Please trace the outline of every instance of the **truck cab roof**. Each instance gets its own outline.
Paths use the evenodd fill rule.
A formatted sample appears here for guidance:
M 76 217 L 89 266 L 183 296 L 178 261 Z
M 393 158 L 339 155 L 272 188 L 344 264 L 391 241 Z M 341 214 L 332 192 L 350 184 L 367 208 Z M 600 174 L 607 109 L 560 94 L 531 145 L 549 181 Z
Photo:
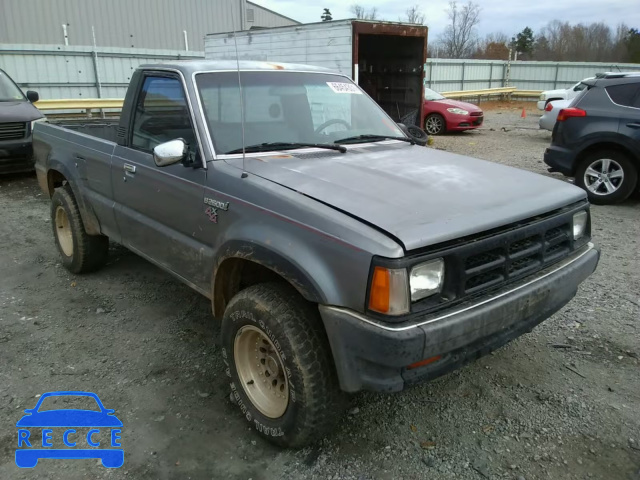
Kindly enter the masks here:
M 238 67 L 242 71 L 287 71 L 306 72 L 329 73 L 337 73 L 327 68 L 302 64 L 296 64 L 276 62 L 252 61 L 241 60 L 240 62 L 233 60 L 223 60 L 219 61 L 205 60 L 190 60 L 186 61 L 178 61 L 169 63 L 140 65 L 139 69 L 145 70 L 162 69 L 170 69 L 179 71 L 186 76 L 200 72 L 214 72 L 237 71 Z

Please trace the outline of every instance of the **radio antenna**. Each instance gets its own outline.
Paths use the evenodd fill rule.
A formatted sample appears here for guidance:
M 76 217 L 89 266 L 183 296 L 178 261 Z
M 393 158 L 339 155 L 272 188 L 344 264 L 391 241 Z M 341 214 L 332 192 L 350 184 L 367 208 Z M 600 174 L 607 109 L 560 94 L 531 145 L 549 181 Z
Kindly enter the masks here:
M 235 24 L 234 12 L 235 8 L 231 8 L 233 34 L 235 49 L 239 91 L 240 103 L 241 128 L 242 140 L 242 171 L 241 178 L 247 178 L 248 175 L 245 166 L 246 159 L 245 142 L 245 119 L 244 106 L 243 91 L 241 77 L 238 46 Z M 242 8 L 242 2 L 238 2 L 241 8 Z

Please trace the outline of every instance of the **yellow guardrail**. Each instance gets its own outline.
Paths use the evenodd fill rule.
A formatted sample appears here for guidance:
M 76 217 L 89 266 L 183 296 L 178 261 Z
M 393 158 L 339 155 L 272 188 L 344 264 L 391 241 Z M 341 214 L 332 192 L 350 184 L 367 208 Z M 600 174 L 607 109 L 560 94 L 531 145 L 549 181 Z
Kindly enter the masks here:
M 532 90 L 520 90 L 515 87 L 499 87 L 501 88 L 496 88 L 473 90 L 454 91 L 446 92 L 441 92 L 442 95 L 448 98 L 477 97 L 498 95 L 512 97 L 510 96 L 525 97 L 539 97 L 542 91 Z
M 454 91 L 446 92 L 441 92 L 442 95 L 448 98 L 457 98 L 479 96 L 504 95 L 516 93 L 517 87 L 499 87 L 501 88 L 496 88 L 473 90 Z
M 43 111 L 60 110 L 86 110 L 87 116 L 91 116 L 93 110 L 112 109 L 122 109 L 124 99 L 56 99 L 54 100 L 40 100 L 34 104 L 38 109 Z
M 531 97 L 538 98 L 542 92 L 541 90 L 517 90 L 514 94 L 515 96 L 522 97 Z

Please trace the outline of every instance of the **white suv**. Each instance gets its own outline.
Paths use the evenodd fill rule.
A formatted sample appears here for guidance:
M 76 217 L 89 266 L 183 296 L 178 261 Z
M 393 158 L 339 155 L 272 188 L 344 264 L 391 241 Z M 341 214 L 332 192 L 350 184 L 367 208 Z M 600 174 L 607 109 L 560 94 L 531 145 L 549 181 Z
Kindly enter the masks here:
M 581 91 L 587 86 L 582 83 L 583 82 L 579 82 L 571 87 L 567 89 L 560 89 L 545 91 L 541 93 L 539 100 L 537 103 L 537 108 L 540 110 L 544 110 L 548 103 L 555 100 L 570 100 L 576 97 L 580 91 Z M 593 79 L 591 77 L 585 80 Z

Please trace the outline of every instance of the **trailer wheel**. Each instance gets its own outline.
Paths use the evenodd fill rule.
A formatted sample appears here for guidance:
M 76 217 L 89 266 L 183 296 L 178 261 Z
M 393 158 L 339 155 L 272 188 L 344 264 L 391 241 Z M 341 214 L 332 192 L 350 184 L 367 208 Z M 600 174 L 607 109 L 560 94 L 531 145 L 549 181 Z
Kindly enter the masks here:
M 246 419 L 259 434 L 271 442 L 284 447 L 301 447 L 321 439 L 340 418 L 342 399 L 329 345 L 316 307 L 305 300 L 287 284 L 269 283 L 250 286 L 232 298 L 223 316 L 222 333 L 223 355 L 235 403 Z
M 61 256 L 63 266 L 73 273 L 85 273 L 97 270 L 106 263 L 108 252 L 108 237 L 100 235 L 94 236 L 86 233 L 77 203 L 70 186 L 67 184 L 56 189 L 52 197 L 51 210 L 52 227 L 56 245 Z

